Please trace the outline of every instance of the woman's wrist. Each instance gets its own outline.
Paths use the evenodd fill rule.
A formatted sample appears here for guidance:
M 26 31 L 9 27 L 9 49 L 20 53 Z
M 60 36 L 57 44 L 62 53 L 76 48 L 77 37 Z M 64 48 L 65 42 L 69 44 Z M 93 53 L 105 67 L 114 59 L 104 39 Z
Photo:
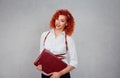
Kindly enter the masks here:
M 61 75 L 60 76 L 64 75 L 63 71 L 62 71 L 57 72 Z

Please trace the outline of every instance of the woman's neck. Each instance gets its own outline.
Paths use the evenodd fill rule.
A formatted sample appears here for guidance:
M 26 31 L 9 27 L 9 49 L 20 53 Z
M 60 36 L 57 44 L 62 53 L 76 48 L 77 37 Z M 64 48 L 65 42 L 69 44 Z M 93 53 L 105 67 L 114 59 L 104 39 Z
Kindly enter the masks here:
M 62 33 L 63 31 L 64 30 L 60 30 L 54 29 L 55 35 L 56 37 Z

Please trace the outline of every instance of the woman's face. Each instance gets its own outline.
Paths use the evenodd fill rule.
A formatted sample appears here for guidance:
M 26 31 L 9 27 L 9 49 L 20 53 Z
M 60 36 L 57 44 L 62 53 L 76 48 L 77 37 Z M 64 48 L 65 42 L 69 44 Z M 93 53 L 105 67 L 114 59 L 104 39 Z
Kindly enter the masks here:
M 55 29 L 60 30 L 62 30 L 62 32 L 67 24 L 66 16 L 62 15 L 58 15 L 60 16 L 55 20 Z

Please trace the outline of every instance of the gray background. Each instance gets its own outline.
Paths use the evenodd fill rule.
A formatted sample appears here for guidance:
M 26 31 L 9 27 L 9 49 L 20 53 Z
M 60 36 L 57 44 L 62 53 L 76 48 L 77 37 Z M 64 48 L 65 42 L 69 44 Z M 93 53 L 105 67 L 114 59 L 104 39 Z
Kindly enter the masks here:
M 72 78 L 120 78 L 120 52 L 119 54 L 120 48 L 120 7 L 120 0 L 0 0 L 0 78 L 40 78 L 40 72 L 36 70 L 33 64 L 34 59 L 35 60 L 39 53 L 39 46 L 40 36 L 43 31 L 45 31 L 49 29 L 49 23 L 50 19 L 55 11 L 58 9 L 65 8 L 69 10 L 73 15 L 75 19 L 76 24 L 75 31 L 73 35 L 73 37 L 75 41 L 78 54 L 79 64 L 77 69 L 71 72 Z

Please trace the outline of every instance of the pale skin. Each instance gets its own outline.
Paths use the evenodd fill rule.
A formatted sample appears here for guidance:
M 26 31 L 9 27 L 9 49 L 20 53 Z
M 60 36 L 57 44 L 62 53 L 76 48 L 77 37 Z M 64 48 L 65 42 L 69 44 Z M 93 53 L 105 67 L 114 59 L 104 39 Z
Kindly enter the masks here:
M 58 19 L 56 19 L 55 24 L 55 28 L 54 29 L 56 38 L 64 29 L 66 25 L 67 26 L 66 16 L 62 15 L 59 15 Z M 70 65 L 67 66 L 67 67 L 62 70 L 58 72 L 53 72 L 48 75 L 52 75 L 51 76 L 50 78 L 59 78 L 63 75 L 69 72 L 74 69 L 74 67 Z M 40 71 L 42 71 L 42 66 L 40 65 L 39 64 L 36 68 Z

